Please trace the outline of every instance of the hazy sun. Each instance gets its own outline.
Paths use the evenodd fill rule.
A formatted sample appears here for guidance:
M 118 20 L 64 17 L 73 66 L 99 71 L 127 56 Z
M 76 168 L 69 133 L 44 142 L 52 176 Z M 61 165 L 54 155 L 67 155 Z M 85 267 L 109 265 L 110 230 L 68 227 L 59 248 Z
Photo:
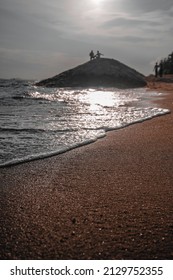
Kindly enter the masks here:
M 91 0 L 97 4 L 101 3 L 102 0 Z

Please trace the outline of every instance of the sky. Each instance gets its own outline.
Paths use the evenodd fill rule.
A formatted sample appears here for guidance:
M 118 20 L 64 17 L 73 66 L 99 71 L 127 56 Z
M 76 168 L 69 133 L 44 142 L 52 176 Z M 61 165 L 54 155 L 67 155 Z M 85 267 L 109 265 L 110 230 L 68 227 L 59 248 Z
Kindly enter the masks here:
M 168 56 L 173 50 L 173 0 L 61 0 L 0 0 L 0 78 L 14 78 L 33 79 L 38 80 L 50 77 L 88 61 L 89 59 L 89 52 L 93 49 L 94 53 L 98 50 L 107 58 L 113 58 L 135 69 L 146 76 L 152 73 L 155 62 Z

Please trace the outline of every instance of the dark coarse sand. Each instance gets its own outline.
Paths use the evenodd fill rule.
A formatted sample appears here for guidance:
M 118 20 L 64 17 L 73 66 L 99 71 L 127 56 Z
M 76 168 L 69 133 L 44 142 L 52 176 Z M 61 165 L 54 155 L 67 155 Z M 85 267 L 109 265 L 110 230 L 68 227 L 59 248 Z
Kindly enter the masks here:
M 171 109 L 171 114 L 159 117 L 116 131 L 108 133 L 106 137 L 94 143 L 54 157 L 0 169 L 0 259 L 7 259 L 148 259 L 173 259 L 173 117 L 172 113 L 173 105 L 173 90 L 163 100 L 159 100 L 160 106 Z

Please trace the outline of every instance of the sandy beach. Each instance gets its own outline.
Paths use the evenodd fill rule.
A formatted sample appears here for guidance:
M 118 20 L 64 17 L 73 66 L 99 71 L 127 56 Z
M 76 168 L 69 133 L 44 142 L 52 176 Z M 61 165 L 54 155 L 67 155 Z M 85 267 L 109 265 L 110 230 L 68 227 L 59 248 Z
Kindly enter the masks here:
M 135 259 L 173 259 L 173 114 L 173 85 L 165 83 L 152 83 L 148 86 L 161 91 L 167 91 L 163 97 L 157 100 L 160 107 L 170 109 L 171 113 L 109 133 L 103 138 L 94 143 L 57 156 L 0 169 L 0 259 L 7 259 Z

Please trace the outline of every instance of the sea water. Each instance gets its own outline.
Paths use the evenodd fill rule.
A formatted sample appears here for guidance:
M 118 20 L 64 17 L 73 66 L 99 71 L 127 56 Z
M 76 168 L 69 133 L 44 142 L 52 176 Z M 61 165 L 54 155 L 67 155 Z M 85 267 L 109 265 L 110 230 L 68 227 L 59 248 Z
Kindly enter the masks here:
M 105 136 L 107 131 L 121 128 L 134 123 L 149 119 L 156 116 L 168 113 L 167 109 L 160 108 L 150 101 L 158 96 L 158 93 L 142 88 L 125 90 L 113 88 L 49 88 L 37 87 L 33 81 L 15 80 L 17 79 L 6 80 L 0 79 L 0 167 L 39 158 L 42 158 L 64 152 L 76 147 L 95 141 L 99 138 Z

